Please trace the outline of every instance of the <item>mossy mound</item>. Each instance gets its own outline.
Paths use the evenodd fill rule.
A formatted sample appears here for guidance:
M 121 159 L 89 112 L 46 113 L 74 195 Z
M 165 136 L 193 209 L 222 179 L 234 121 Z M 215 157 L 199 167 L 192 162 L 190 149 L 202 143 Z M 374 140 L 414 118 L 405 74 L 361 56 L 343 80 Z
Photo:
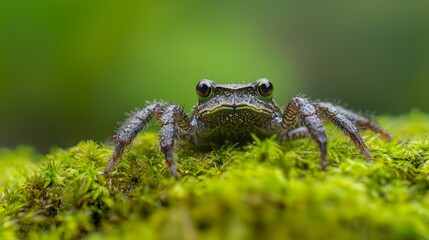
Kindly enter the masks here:
M 366 161 L 349 140 L 339 131 L 328 125 L 327 130 L 329 138 L 329 166 L 325 172 L 321 171 L 319 153 L 316 144 L 310 140 L 301 140 L 279 145 L 273 139 L 255 140 L 255 144 L 242 147 L 226 147 L 208 152 L 200 152 L 187 145 L 182 145 L 176 152 L 181 179 L 173 180 L 157 146 L 157 134 L 152 131 L 140 135 L 111 174 L 111 179 L 106 179 L 101 175 L 113 149 L 88 140 L 66 150 L 55 149 L 45 156 L 39 156 L 28 148 L 0 151 L 0 189 L 1 193 L 0 220 L 0 239 L 247 239 L 360 239 L 364 238 L 403 239 L 429 238 L 429 116 L 418 112 L 414 112 L 407 116 L 392 118 L 379 118 L 380 123 L 395 135 L 393 142 L 386 142 L 368 131 L 362 134 L 373 155 L 373 161 Z

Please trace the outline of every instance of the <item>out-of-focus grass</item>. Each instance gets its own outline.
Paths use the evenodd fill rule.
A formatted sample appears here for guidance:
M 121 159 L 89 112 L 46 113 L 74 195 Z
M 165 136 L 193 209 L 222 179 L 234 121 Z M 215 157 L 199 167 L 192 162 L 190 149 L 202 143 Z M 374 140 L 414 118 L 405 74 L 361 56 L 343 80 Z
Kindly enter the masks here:
M 256 139 L 254 144 L 242 147 L 225 147 L 208 152 L 200 152 L 185 144 L 177 151 L 178 167 L 181 175 L 178 182 L 171 177 L 162 154 L 157 148 L 157 134 L 152 131 L 140 135 L 111 174 L 111 179 L 105 179 L 101 174 L 113 150 L 92 141 L 84 141 L 69 149 L 55 149 L 45 156 L 37 156 L 29 149 L 5 150 L 0 152 L 1 203 L 0 208 L 0 239 L 28 239 L 135 239 L 139 238 L 156 239 L 261 239 L 318 239 L 322 238 L 337 239 L 375 238 L 396 239 L 420 239 L 429 237 L 429 176 L 429 116 L 416 111 L 408 115 L 394 118 L 382 117 L 378 120 L 396 136 L 392 142 L 387 142 L 370 133 L 362 134 L 374 157 L 373 161 L 367 161 L 341 132 L 328 125 L 327 130 L 329 137 L 329 166 L 326 172 L 321 171 L 319 153 L 316 145 L 311 139 L 279 144 L 271 139 L 262 140 Z

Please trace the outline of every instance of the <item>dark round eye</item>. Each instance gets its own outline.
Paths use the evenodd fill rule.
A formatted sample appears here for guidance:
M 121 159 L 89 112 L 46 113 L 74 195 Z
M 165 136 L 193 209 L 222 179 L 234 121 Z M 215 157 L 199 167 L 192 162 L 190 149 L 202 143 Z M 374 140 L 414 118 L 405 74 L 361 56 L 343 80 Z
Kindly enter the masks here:
M 211 96 L 212 92 L 212 86 L 209 80 L 203 80 L 199 82 L 196 87 L 196 91 L 198 95 L 201 99 L 205 99 Z
M 260 96 L 263 97 L 268 97 L 272 94 L 273 90 L 273 85 L 269 80 L 265 79 L 258 83 L 257 87 L 257 91 Z

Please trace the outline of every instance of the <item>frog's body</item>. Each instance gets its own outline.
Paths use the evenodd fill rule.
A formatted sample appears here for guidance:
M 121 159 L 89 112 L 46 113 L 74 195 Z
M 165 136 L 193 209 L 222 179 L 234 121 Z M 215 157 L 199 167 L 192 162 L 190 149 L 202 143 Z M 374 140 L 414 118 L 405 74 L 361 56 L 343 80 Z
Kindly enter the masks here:
M 203 80 L 198 83 L 196 88 L 199 100 L 189 117 L 179 105 L 160 102 L 154 102 L 132 116 L 120 129 L 115 137 L 116 145 L 115 152 L 104 173 L 107 177 L 110 170 L 123 153 L 124 149 L 147 124 L 153 116 L 161 123 L 160 136 L 161 149 L 164 153 L 172 175 L 177 178 L 178 174 L 175 167 L 172 153 L 176 138 L 187 140 L 197 145 L 222 144 L 226 142 L 235 143 L 245 143 L 252 140 L 251 133 L 261 138 L 267 137 L 276 134 L 279 142 L 300 138 L 311 137 L 318 143 L 320 149 L 323 170 L 327 164 L 327 139 L 321 120 L 330 120 L 352 139 L 354 143 L 369 160 L 371 156 L 359 134 L 357 127 L 368 128 L 390 140 L 390 134 L 369 119 L 338 106 L 322 102 L 311 103 L 303 97 L 295 97 L 291 99 L 283 112 L 272 98 L 273 84 L 267 79 L 263 78 L 248 84 L 219 84 L 210 80 Z

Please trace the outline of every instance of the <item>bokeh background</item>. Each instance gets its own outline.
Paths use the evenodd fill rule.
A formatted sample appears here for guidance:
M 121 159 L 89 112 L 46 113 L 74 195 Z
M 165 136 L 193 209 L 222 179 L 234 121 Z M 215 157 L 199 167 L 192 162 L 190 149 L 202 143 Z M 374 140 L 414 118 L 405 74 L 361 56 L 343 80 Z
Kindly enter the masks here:
M 209 78 L 221 83 L 246 83 L 261 77 L 269 77 L 275 83 L 275 97 L 279 103 L 285 104 L 289 98 L 299 93 L 304 93 L 313 99 L 340 100 L 352 109 L 395 115 L 406 113 L 415 108 L 429 112 L 429 2 L 424 0 L 406 1 L 399 0 L 323 1 L 292 0 L 271 2 L 199 1 L 62 1 L 2 0 L 0 4 L 0 146 L 11 147 L 23 144 L 34 146 L 42 152 L 54 146 L 68 147 L 83 139 L 106 140 L 125 117 L 124 113 L 143 106 L 147 100 L 162 99 L 180 104 L 189 110 L 196 101 L 195 84 L 199 79 Z

